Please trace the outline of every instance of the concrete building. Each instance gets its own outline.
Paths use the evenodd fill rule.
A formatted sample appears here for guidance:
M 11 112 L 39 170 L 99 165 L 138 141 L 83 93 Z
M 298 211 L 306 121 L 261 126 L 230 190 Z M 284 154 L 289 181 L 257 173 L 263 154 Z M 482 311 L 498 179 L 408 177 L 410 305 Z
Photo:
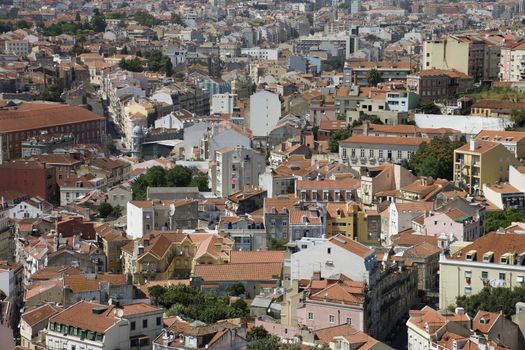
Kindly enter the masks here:
M 197 228 L 198 216 L 198 205 L 196 201 L 192 200 L 164 201 L 156 200 L 151 201 L 130 201 L 127 205 L 127 236 L 134 238 L 139 238 L 148 232 L 160 230 L 193 229 Z
M 210 179 L 209 183 L 212 191 L 219 196 L 225 197 L 241 190 L 246 186 L 257 186 L 259 183 L 259 175 L 263 173 L 266 165 L 264 156 L 261 154 L 251 149 L 243 147 L 234 147 L 236 148 L 225 147 L 216 151 L 214 157 L 215 163 L 210 169 L 209 175 Z
M 517 164 L 517 158 L 502 144 L 489 141 L 484 141 L 472 140 L 454 151 L 454 181 L 458 187 L 472 194 L 482 193 L 484 184 L 489 184 L 507 181 L 509 176 L 509 166 Z
M 261 90 L 250 96 L 249 126 L 255 137 L 266 137 L 275 127 L 278 121 L 281 117 L 281 103 L 278 95 L 265 90 Z
M 277 48 L 272 49 L 268 48 L 253 47 L 251 48 L 245 48 L 241 49 L 241 55 L 245 56 L 249 56 L 255 59 L 262 60 L 270 60 L 277 61 L 278 59 L 280 50 Z
M 411 157 L 422 143 L 431 141 L 430 139 L 419 137 L 404 137 L 400 138 L 373 136 L 357 135 L 359 136 L 352 136 L 346 140 L 340 141 L 339 154 L 341 161 L 349 164 L 354 167 L 369 167 L 382 164 L 386 162 L 395 163 L 399 164 L 403 160 L 410 160 Z
M 518 286 L 524 287 L 525 277 L 525 268 L 523 264 L 525 260 L 525 236 L 515 233 L 506 233 L 492 232 L 480 238 L 447 257 L 442 255 L 440 261 L 440 290 L 439 300 L 440 308 L 445 308 L 455 303 L 456 297 L 476 294 L 486 287 L 505 287 L 512 288 Z
M 223 93 L 219 94 L 213 94 L 211 100 L 211 114 L 231 114 L 233 113 L 236 101 L 236 95 L 229 93 Z

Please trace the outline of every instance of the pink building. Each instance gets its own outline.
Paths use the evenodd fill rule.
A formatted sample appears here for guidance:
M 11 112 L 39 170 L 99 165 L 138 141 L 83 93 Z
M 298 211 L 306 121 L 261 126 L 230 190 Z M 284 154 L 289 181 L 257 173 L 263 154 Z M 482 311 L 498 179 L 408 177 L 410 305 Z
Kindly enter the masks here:
M 454 208 L 444 212 L 435 212 L 424 219 L 424 234 L 438 236 L 446 235 L 448 237 L 450 242 L 457 241 L 473 241 L 480 237 L 481 231 L 479 220 L 474 219 L 472 216 L 458 209 Z
M 310 286 L 310 295 L 305 301 L 303 306 L 297 310 L 297 319 L 299 324 L 303 325 L 312 330 L 316 330 L 344 324 L 352 325 L 356 329 L 360 331 L 365 331 L 365 283 L 361 281 L 353 281 L 343 275 L 337 280 L 312 280 Z

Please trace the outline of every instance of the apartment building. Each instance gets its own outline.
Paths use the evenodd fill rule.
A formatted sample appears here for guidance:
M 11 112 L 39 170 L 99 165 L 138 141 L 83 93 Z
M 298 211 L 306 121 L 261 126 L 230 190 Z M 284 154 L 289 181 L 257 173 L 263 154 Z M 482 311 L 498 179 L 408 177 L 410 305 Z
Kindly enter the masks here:
M 425 69 L 418 73 L 412 74 L 407 77 L 407 86 L 409 90 L 418 94 L 422 102 L 431 101 L 446 101 L 455 98 L 458 94 L 467 92 L 473 86 L 473 79 L 464 73 L 454 69 Z
M 7 106 L 0 108 L 0 162 L 21 157 L 22 155 L 22 143 L 30 137 L 41 135 L 44 131 L 50 134 L 63 133 L 72 134 L 77 143 L 92 144 L 100 144 L 105 133 L 105 128 L 106 120 L 97 114 L 79 106 L 74 106 L 55 103 L 29 102 L 24 102 L 17 105 L 8 104 Z
M 502 131 L 486 130 L 482 130 L 475 136 L 475 140 L 482 141 L 488 141 L 496 143 L 500 143 L 505 146 L 506 149 L 513 153 L 516 158 L 519 159 L 525 158 L 525 132 L 515 131 Z
M 267 48 L 253 47 L 251 48 L 242 48 L 241 51 L 241 55 L 245 56 L 249 56 L 256 59 L 263 60 L 272 60 L 277 61 L 279 56 L 279 52 L 280 52 L 279 48 Z
M 478 37 L 466 35 L 449 35 L 443 38 L 435 40 L 428 40 L 424 42 L 423 51 L 423 69 L 442 69 L 449 70 L 453 69 L 472 77 L 476 82 L 485 79 L 492 79 L 497 78 L 498 72 L 496 69 L 499 64 L 499 57 L 494 57 L 491 51 L 499 51 L 499 47 L 492 46 L 488 45 L 485 41 Z
M 483 236 L 449 256 L 440 256 L 440 283 L 439 302 L 440 308 L 446 308 L 450 305 L 454 305 L 456 297 L 476 294 L 486 287 L 508 287 L 512 288 L 518 286 L 523 287 L 525 280 L 525 236 L 517 233 L 507 233 L 493 232 Z
M 339 142 L 339 156 L 342 162 L 350 164 L 353 167 L 369 167 L 382 164 L 386 162 L 395 163 L 399 163 L 404 160 L 408 161 L 417 150 L 422 143 L 431 141 L 427 138 L 417 137 L 405 137 L 401 138 L 374 136 L 356 135 Z
M 84 349 L 102 350 L 111 349 L 137 349 L 142 350 L 151 349 L 152 342 L 162 330 L 162 309 L 144 304 L 137 304 L 120 307 L 89 302 L 81 301 L 50 318 L 48 326 L 45 332 L 47 349 L 65 349 L 69 350 Z
M 483 185 L 507 181 L 509 176 L 509 165 L 517 165 L 517 158 L 502 144 L 489 141 L 479 141 L 474 139 L 454 151 L 454 183 L 460 188 L 472 194 L 482 193 Z
M 359 236 L 367 235 L 367 228 L 368 230 L 365 211 L 356 202 L 336 203 L 331 202 L 326 204 L 326 231 L 328 238 L 334 235 L 341 234 L 352 238 L 355 240 L 359 240 Z
M 277 124 L 281 116 L 281 103 L 278 95 L 265 90 L 261 90 L 250 96 L 250 101 L 249 124 L 254 136 L 259 137 L 266 137 Z
M 525 42 L 522 41 L 517 43 L 513 43 L 509 45 L 503 46 L 501 49 L 501 55 L 500 64 L 499 77 L 501 81 L 512 82 L 516 82 L 521 81 L 525 79 Z
M 348 202 L 357 199 L 357 191 L 360 187 L 360 182 L 356 179 L 332 180 L 326 179 L 324 180 L 298 180 L 296 187 L 296 196 L 304 202 L 311 202 L 316 203 L 321 202 L 325 203 L 334 202 Z
M 210 169 L 209 176 L 211 190 L 218 196 L 226 197 L 242 189 L 246 186 L 257 186 L 259 183 L 259 177 L 265 170 L 266 164 L 264 156 L 258 152 L 252 149 L 243 147 L 225 147 L 214 151 L 214 163 Z
M 156 200 L 148 201 L 130 201 L 127 205 L 127 235 L 134 238 L 141 237 L 146 233 L 158 230 L 193 229 L 197 228 L 198 216 L 198 202 L 190 199 L 185 200 L 167 201 Z
M 416 66 L 414 62 L 401 62 L 381 61 L 377 62 L 365 61 L 357 61 L 355 62 L 346 62 L 344 68 L 343 75 L 344 73 L 344 81 L 345 85 L 349 86 L 353 84 L 364 85 L 368 85 L 367 76 L 369 71 L 373 69 L 377 70 L 380 75 L 381 81 L 402 80 L 406 80 Z

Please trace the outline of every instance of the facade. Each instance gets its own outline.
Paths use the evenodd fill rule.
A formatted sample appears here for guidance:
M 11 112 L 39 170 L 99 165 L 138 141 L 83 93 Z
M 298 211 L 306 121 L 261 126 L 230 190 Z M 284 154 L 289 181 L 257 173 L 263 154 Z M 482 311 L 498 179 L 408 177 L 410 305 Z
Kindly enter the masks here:
M 257 92 L 250 96 L 250 108 L 249 117 L 250 121 L 249 125 L 255 137 L 267 137 L 269 134 L 276 125 L 281 116 L 281 103 L 279 99 L 279 96 L 268 91 L 264 90 Z
M 21 193 L 25 193 L 31 196 L 39 197 L 53 203 L 57 201 L 56 169 L 53 167 L 47 167 L 42 163 L 38 161 L 24 160 L 18 160 L 0 165 L 0 191 L 4 191 L 13 190 Z
M 421 101 L 447 101 L 450 99 L 454 99 L 458 94 L 467 92 L 473 86 L 473 79 L 464 73 L 453 69 L 425 69 L 417 74 L 412 74 L 407 77 L 407 88 L 420 96 Z
M 357 241 L 359 237 L 367 234 L 368 228 L 365 213 L 356 202 L 347 202 L 345 203 L 328 203 L 326 206 L 327 217 L 326 218 L 326 233 L 328 237 L 341 234 L 352 238 Z
M 320 202 L 326 203 L 333 202 L 345 202 L 352 201 L 357 199 L 357 190 L 360 186 L 359 181 L 355 179 L 345 179 L 343 180 L 298 180 L 296 187 L 296 196 L 304 202 L 311 202 L 315 203 Z
M 246 186 L 257 186 L 259 183 L 259 175 L 263 173 L 266 165 L 264 156 L 258 152 L 249 148 L 241 147 L 230 148 L 230 146 L 216 150 L 214 157 L 215 163 L 211 168 L 209 173 L 210 179 L 209 183 L 212 191 L 219 196 L 225 197 L 241 190 Z
M 159 230 L 194 229 L 197 228 L 198 216 L 198 205 L 196 201 L 192 200 L 164 201 L 155 200 L 150 201 L 131 201 L 127 203 L 127 236 L 137 238 L 143 237 L 146 233 Z
M 99 115 L 84 108 L 76 106 L 52 103 L 31 103 L 25 102 L 13 107 L 4 107 L 0 109 L 0 162 L 21 157 L 22 153 L 22 142 L 30 137 L 39 135 L 43 132 L 51 133 L 67 133 L 73 135 L 77 143 L 90 144 L 100 144 L 105 134 L 105 119 Z
M 369 167 L 382 164 L 386 162 L 395 163 L 399 163 L 404 160 L 410 160 L 411 157 L 422 143 L 431 141 L 430 139 L 417 137 L 404 137 L 400 138 L 372 136 L 357 135 L 359 136 L 352 136 L 346 140 L 340 141 L 339 154 L 341 160 L 345 163 L 347 163 L 354 167 L 364 166 Z
M 222 93 L 220 94 L 213 94 L 211 98 L 211 114 L 233 114 L 236 101 L 236 95 L 229 93 Z
M 279 49 L 277 48 L 271 49 L 265 48 L 253 47 L 251 48 L 245 48 L 241 49 L 241 55 L 245 56 L 249 56 L 256 59 L 261 60 L 270 60 L 277 61 L 279 56 Z
M 472 295 L 477 293 L 487 286 L 496 287 L 500 286 L 512 288 L 518 286 L 524 286 L 525 280 L 525 268 L 522 264 L 525 260 L 525 236 L 514 233 L 499 233 L 493 232 L 483 236 L 449 256 L 440 256 L 440 286 L 439 291 L 440 308 L 445 308 L 454 304 L 457 296 Z
M 489 141 L 482 141 L 472 140 L 467 144 L 462 146 L 454 151 L 454 181 L 457 186 L 472 194 L 482 193 L 484 184 L 489 184 L 507 181 L 509 176 L 509 166 L 517 164 L 517 160 L 514 155 L 502 144 Z
M 364 61 L 360 61 L 356 62 L 349 62 L 345 63 L 344 72 L 344 84 L 349 86 L 353 84 L 368 85 L 367 76 L 368 72 L 375 68 L 379 72 L 381 81 L 400 80 L 406 80 L 407 76 L 411 74 L 415 64 L 411 62 L 400 62 L 380 61 L 376 62 Z
M 518 42 L 501 48 L 501 62 L 500 66 L 499 77 L 501 81 L 512 82 L 522 81 L 525 77 L 525 62 L 523 58 L 525 55 L 525 42 Z

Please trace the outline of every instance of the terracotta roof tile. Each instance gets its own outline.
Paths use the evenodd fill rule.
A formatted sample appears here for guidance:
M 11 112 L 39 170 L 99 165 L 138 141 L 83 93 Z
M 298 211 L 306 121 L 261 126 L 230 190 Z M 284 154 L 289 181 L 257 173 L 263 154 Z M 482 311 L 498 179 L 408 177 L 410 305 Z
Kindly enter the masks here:
M 206 265 L 199 265 L 195 266 L 194 275 L 201 277 L 206 282 L 235 281 L 267 281 L 280 280 L 282 273 L 282 269 L 283 263 L 238 263 L 236 264 Z

